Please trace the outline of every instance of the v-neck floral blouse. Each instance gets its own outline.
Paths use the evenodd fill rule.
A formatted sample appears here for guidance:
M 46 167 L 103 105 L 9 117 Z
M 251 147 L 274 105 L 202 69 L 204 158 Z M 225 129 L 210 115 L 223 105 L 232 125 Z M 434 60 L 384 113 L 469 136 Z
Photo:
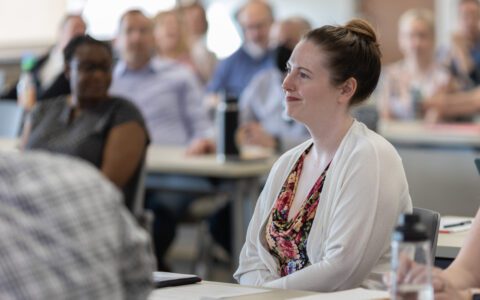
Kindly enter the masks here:
M 276 258 L 279 264 L 279 273 L 282 277 L 293 273 L 304 268 L 310 264 L 306 249 L 308 237 L 313 222 L 323 186 L 330 163 L 327 166 L 315 183 L 301 207 L 298 213 L 290 220 L 288 220 L 289 212 L 297 189 L 297 185 L 303 168 L 304 159 L 313 146 L 309 146 L 300 157 L 284 183 L 266 225 L 266 239 L 269 252 Z

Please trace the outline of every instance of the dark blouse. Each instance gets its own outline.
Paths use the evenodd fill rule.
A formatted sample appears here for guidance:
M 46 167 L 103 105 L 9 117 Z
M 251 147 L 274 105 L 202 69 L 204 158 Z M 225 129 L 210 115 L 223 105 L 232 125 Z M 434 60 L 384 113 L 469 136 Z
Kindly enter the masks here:
M 142 115 L 132 102 L 119 98 L 110 98 L 101 102 L 93 108 L 84 111 L 72 121 L 68 122 L 73 108 L 67 103 L 67 95 L 38 103 L 30 115 L 31 131 L 26 145 L 26 149 L 38 149 L 75 156 L 85 160 L 100 168 L 102 163 L 105 144 L 111 129 L 119 125 L 129 122 L 138 122 L 144 129 L 147 135 L 147 145 L 149 141 L 147 132 Z M 125 186 L 123 191 L 127 207 L 131 208 L 140 174 L 143 158 L 134 175 Z

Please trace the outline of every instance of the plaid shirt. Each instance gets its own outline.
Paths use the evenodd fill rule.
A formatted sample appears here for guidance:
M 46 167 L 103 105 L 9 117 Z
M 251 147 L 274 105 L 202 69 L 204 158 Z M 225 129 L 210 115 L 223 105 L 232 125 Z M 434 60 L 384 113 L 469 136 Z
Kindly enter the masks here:
M 0 152 L 0 299 L 146 299 L 151 289 L 151 275 L 155 264 L 151 252 L 147 234 L 138 227 L 123 205 L 120 193 L 92 167 L 71 158 L 60 156 L 55 157 L 42 153 L 5 154 Z

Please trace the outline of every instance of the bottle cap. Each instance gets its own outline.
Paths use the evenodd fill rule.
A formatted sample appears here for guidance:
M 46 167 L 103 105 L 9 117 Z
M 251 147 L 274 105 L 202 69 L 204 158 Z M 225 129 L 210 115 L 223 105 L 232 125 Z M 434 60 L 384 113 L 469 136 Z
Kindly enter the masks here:
M 24 55 L 21 60 L 21 70 L 24 71 L 31 71 L 33 68 L 36 62 L 36 58 L 32 55 L 28 54 L 30 55 Z
M 413 242 L 428 241 L 428 235 L 425 227 L 420 221 L 420 217 L 415 214 L 402 214 L 399 218 L 398 224 L 395 228 L 392 239 L 396 241 Z

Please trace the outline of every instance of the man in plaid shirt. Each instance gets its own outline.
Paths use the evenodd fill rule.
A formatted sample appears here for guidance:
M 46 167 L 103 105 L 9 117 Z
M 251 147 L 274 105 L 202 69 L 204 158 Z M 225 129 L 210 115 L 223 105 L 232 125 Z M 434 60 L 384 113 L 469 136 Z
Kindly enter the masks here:
M 151 278 L 155 264 L 147 234 L 139 228 L 124 206 L 119 192 L 91 166 L 69 157 L 26 152 L 21 154 L 11 153 L 0 153 L 0 299 L 146 299 L 152 287 Z

